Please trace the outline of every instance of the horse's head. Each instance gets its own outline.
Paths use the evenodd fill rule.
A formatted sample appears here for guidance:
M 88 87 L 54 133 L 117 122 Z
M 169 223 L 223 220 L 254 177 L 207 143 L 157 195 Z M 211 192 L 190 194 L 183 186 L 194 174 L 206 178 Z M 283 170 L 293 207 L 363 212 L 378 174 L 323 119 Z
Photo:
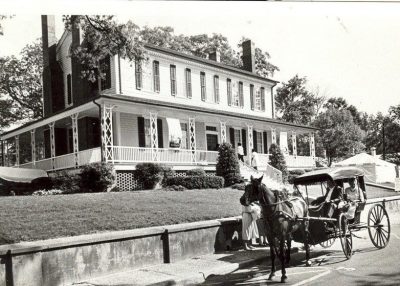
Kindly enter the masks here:
M 242 205 L 247 206 L 251 204 L 252 202 L 260 200 L 259 199 L 259 191 L 261 187 L 261 183 L 263 176 L 259 178 L 253 178 L 253 176 L 251 176 L 251 178 L 250 183 L 246 185 L 244 194 L 243 195 L 240 199 L 240 201 Z

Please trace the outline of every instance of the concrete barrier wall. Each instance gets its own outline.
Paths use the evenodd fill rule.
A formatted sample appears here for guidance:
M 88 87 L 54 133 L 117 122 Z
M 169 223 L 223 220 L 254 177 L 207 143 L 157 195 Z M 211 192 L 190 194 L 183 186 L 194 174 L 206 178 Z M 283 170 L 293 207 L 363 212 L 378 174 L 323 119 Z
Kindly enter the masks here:
M 71 284 L 76 281 L 81 281 L 93 277 L 110 274 L 120 271 L 138 268 L 148 265 L 173 262 L 192 257 L 212 253 L 234 247 L 238 247 L 241 243 L 241 217 L 232 218 L 141 229 L 89 235 L 7 245 L 0 246 L 0 255 L 2 259 L 0 270 L 0 286 L 53 286 Z

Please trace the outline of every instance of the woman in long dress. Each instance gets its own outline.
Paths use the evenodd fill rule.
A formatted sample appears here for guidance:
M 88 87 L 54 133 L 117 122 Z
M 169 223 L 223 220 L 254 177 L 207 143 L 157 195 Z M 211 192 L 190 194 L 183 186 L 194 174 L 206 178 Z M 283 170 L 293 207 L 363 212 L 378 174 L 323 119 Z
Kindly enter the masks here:
M 257 219 L 259 219 L 261 214 L 261 210 L 259 206 L 255 204 L 252 204 L 248 206 L 242 206 L 242 237 L 244 244 L 244 249 L 247 250 L 251 250 L 255 248 L 251 245 L 252 239 L 255 239 L 259 238 L 259 234 L 257 224 Z

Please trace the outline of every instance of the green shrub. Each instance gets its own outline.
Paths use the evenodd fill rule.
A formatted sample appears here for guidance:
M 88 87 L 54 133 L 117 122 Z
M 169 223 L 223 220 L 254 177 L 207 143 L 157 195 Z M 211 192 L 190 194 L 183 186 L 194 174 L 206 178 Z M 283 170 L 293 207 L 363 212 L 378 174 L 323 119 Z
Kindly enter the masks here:
M 171 185 L 173 186 L 169 186 L 163 189 L 166 191 L 185 191 L 186 189 L 186 188 L 180 185 Z
M 80 192 L 80 185 L 81 177 L 77 174 L 71 174 L 64 170 L 65 171 L 56 172 L 51 178 L 52 184 L 52 188 L 55 189 L 59 189 L 63 191 L 65 193 L 76 193 Z M 46 189 L 50 189 L 48 188 L 43 188 Z
M 224 143 L 219 146 L 218 155 L 216 169 L 216 175 L 223 177 L 225 182 L 225 186 L 230 186 L 236 183 L 243 182 L 240 172 L 240 168 L 237 156 L 234 149 L 229 143 Z
M 167 168 L 158 164 L 150 163 L 141 163 L 136 165 L 136 177 L 138 181 L 142 185 L 144 189 L 153 189 L 157 184 L 164 176 L 164 172 L 167 173 L 171 171 L 172 173 L 172 170 L 169 171 Z
M 79 175 L 80 179 L 79 183 L 81 192 L 104 192 L 109 190 L 115 185 L 116 179 L 116 173 L 112 164 L 104 163 L 94 163 L 87 165 L 83 166 Z
M 164 186 L 165 186 L 165 182 L 166 178 L 174 176 L 175 172 L 171 167 L 165 166 L 161 166 L 162 168 L 161 174 L 162 178 L 161 185 Z
M 197 168 L 190 170 L 186 171 L 186 176 L 205 176 L 206 174 L 204 169 L 202 168 Z
M 192 176 L 188 177 L 168 177 L 166 180 L 166 185 L 169 186 L 182 186 L 188 189 L 200 189 L 217 188 L 215 189 L 222 188 L 224 185 L 224 180 L 222 177 L 218 176 L 213 176 L 209 177 L 205 176 Z
M 244 182 L 242 183 L 237 183 L 231 186 L 232 189 L 242 190 L 246 190 L 245 189 L 246 184 Z
M 292 170 L 289 170 L 288 178 L 288 182 L 292 184 L 294 179 L 301 175 L 305 174 L 305 170 L 303 169 L 296 169 Z
M 270 160 L 269 164 L 282 172 L 282 178 L 283 182 L 287 182 L 288 180 L 288 172 L 286 162 L 284 157 L 279 147 L 275 144 L 271 144 L 269 150 L 270 156 Z

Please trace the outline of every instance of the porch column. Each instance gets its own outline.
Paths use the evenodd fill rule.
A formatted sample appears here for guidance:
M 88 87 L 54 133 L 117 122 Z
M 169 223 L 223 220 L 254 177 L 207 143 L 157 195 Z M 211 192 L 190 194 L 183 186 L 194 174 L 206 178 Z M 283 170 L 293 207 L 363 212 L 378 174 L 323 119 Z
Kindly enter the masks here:
M 20 160 L 20 155 L 19 140 L 19 135 L 16 135 L 15 138 L 15 147 L 16 157 L 15 166 L 19 166 Z
M 297 155 L 297 144 L 296 131 L 292 131 L 292 137 L 291 135 L 292 144 L 293 156 L 296 157 Z
M 9 167 L 10 165 L 10 160 L 9 151 L 8 140 L 6 140 L 5 143 L 5 150 L 6 162 L 5 166 Z
M 310 154 L 314 161 L 315 157 L 315 137 L 314 132 L 310 132 L 309 134 L 310 138 Z
M 114 156 L 113 155 L 113 139 L 112 118 L 112 110 L 114 106 L 103 104 L 102 105 L 102 111 L 101 126 L 102 134 L 101 132 L 102 138 L 102 157 L 103 155 L 102 161 L 104 162 L 113 161 Z
M 32 129 L 31 131 L 30 129 L 31 139 L 31 161 L 33 166 L 35 166 L 36 158 L 36 148 L 35 133 L 36 129 Z
M 275 128 L 271 128 L 271 144 L 275 144 L 275 146 L 277 142 L 276 137 L 276 130 Z
M 79 113 L 77 113 L 70 116 L 72 121 L 72 126 L 73 144 L 73 148 L 74 158 L 75 168 L 78 168 L 79 166 L 79 148 L 78 129 L 78 117 Z
M 226 122 L 224 122 L 220 121 L 220 127 L 221 131 L 220 129 L 221 135 L 221 143 L 226 143 L 227 139 L 226 141 Z
M 195 127 L 195 118 L 189 118 L 189 136 L 190 148 L 192 152 L 191 157 L 193 163 L 197 162 L 196 161 L 196 144 Z
M 53 171 L 55 168 L 55 155 L 56 157 L 55 150 L 55 132 L 54 130 L 55 122 L 53 122 L 47 125 L 50 127 L 50 138 L 51 156 L 51 164 Z
M 153 161 L 158 161 L 158 137 L 157 118 L 157 113 L 154 113 L 150 112 L 150 127 L 151 141 L 152 157 Z
M 252 149 L 254 148 L 253 143 L 253 126 L 251 125 L 247 125 L 248 129 L 247 131 L 248 135 L 248 150 L 247 155 L 248 153 L 248 158 L 251 158 Z

